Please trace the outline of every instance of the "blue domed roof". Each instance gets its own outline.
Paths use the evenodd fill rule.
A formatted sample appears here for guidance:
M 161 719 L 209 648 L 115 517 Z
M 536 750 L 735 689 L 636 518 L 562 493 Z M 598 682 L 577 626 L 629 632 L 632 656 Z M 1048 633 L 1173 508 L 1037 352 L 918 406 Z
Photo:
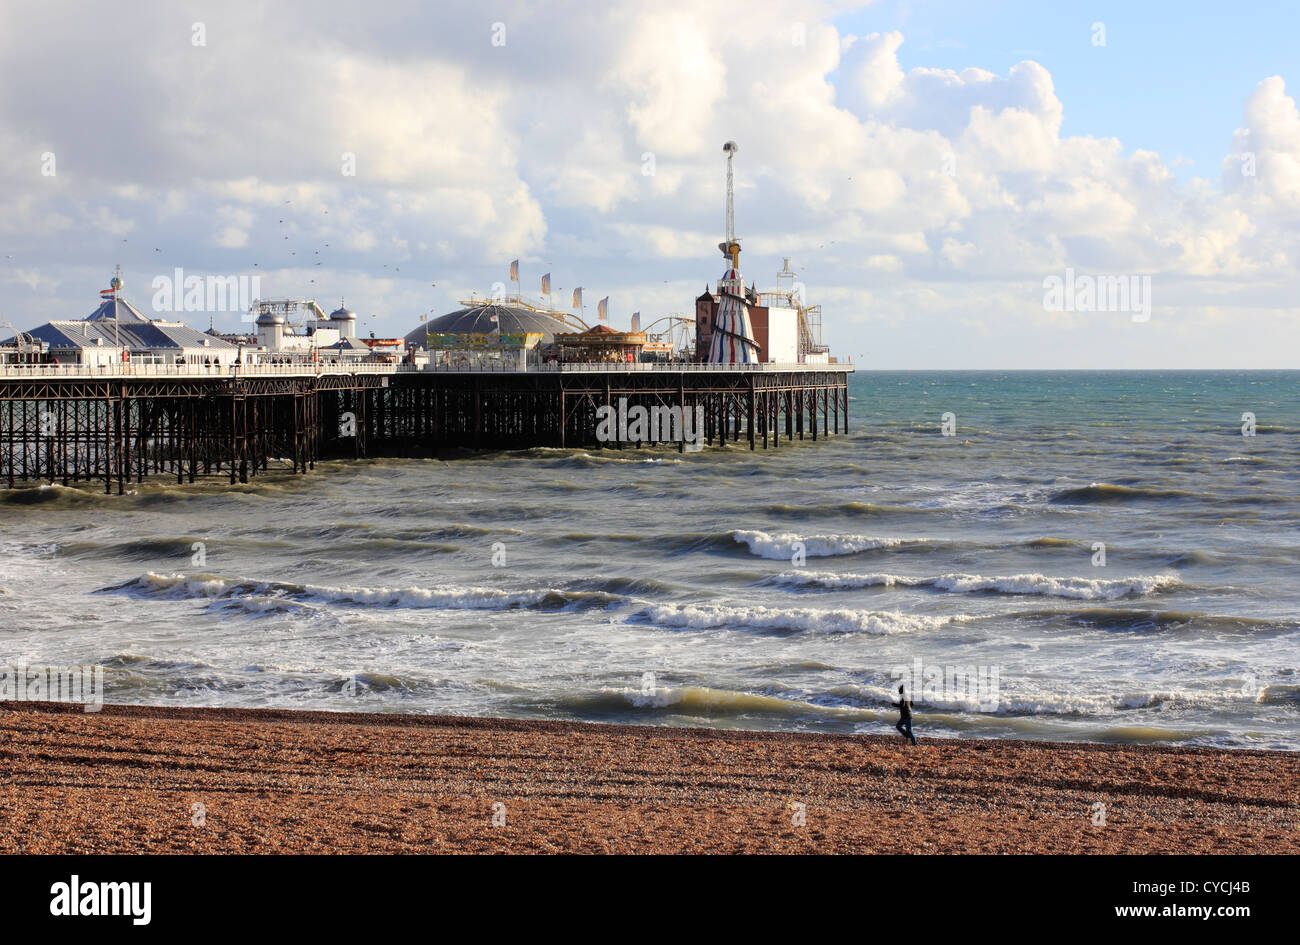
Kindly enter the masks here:
M 542 333 L 542 344 L 551 344 L 555 333 L 573 331 L 572 327 L 545 313 L 507 303 L 485 303 L 448 313 L 418 327 L 407 335 L 405 339 L 408 348 L 425 345 L 428 334 L 467 334 L 500 332 L 505 334 Z

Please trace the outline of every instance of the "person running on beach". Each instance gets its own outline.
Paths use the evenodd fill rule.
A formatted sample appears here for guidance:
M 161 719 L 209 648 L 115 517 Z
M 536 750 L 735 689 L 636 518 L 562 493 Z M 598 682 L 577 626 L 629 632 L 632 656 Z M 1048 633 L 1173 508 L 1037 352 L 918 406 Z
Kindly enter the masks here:
M 899 702 L 891 704 L 900 711 L 900 718 L 896 724 L 896 728 L 905 738 L 909 738 L 914 746 L 918 744 L 912 729 L 912 712 L 913 702 L 905 697 L 903 685 L 900 685 L 898 690 L 900 697 Z

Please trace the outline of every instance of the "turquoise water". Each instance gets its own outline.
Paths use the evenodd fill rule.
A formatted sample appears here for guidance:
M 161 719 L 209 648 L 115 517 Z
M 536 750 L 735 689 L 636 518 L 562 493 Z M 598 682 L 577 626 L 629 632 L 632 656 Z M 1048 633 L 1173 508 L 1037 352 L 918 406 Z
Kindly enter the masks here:
M 1300 501 L 1297 497 L 1300 372 L 863 373 L 852 377 L 850 435 L 767 450 L 643 451 L 537 450 L 446 459 L 328 463 L 308 478 L 272 477 L 247 486 L 147 484 L 121 499 L 56 487 L 4 495 L 0 548 L 3 661 L 105 665 L 107 701 L 465 714 L 750 728 L 891 732 L 897 680 L 914 678 L 918 734 L 1300 748 Z M 1255 436 L 1241 435 L 1245 412 L 1255 414 Z M 955 415 L 954 436 L 941 434 L 944 413 Z M 968 671 L 983 688 L 962 687 Z

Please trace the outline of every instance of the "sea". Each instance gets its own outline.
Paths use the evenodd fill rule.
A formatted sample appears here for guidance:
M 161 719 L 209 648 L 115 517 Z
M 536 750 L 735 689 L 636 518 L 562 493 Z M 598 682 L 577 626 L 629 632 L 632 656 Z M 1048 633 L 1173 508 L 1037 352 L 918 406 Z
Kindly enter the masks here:
M 271 471 L 244 485 L 147 481 L 119 498 L 89 487 L 40 486 L 0 492 L 0 665 L 103 667 L 106 703 L 460 715 L 722 728 L 896 735 L 898 685 L 913 703 L 917 736 L 1300 749 L 1300 372 L 858 372 L 850 378 L 850 433 L 769 448 L 550 449 L 322 463 L 306 477 Z

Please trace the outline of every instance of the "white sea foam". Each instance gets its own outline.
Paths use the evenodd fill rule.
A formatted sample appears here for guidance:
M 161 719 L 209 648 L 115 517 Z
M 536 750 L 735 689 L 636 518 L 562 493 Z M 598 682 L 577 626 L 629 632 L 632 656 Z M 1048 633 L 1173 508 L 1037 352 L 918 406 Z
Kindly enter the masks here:
M 933 629 L 964 617 L 937 617 L 913 615 L 890 611 L 873 612 L 848 609 L 778 608 L 759 606 L 736 606 L 705 604 L 663 604 L 650 606 L 639 612 L 640 616 L 660 626 L 700 629 L 725 628 L 735 627 L 831 634 L 840 633 L 865 633 L 879 635 L 917 632 Z
M 731 533 L 734 540 L 749 547 L 751 553 L 760 557 L 778 560 L 789 560 L 794 553 L 793 542 L 803 542 L 806 555 L 810 557 L 824 557 L 854 554 L 864 551 L 896 547 L 904 543 L 903 539 L 886 538 L 858 535 L 800 535 L 792 533 L 771 533 L 755 530 L 736 530 Z
M 550 588 L 510 590 L 478 587 L 394 588 L 336 587 L 289 583 L 228 580 L 212 575 L 161 574 L 149 571 L 141 577 L 112 589 L 141 596 L 169 599 L 211 599 L 278 600 L 388 608 L 463 609 L 503 610 L 547 606 L 562 607 L 582 604 L 607 605 L 621 602 L 624 598 L 604 592 L 568 591 Z
M 647 457 L 643 458 L 631 457 L 622 457 L 611 455 L 595 455 L 585 452 L 576 452 L 572 458 L 596 463 L 611 464 L 662 465 L 677 465 L 683 463 L 681 459 L 666 457 Z
M 960 713 L 999 716 L 1058 716 L 1113 717 L 1126 711 L 1176 705 L 1185 708 L 1214 709 L 1229 704 L 1251 704 L 1259 701 L 1259 694 L 1236 688 L 1194 690 L 1180 689 L 1097 692 L 1053 692 L 1018 685 L 1012 692 L 1000 685 L 995 702 L 984 703 L 968 698 L 956 698 L 938 689 L 927 688 L 926 683 L 912 693 L 918 715 L 923 719 L 927 713 Z M 867 703 L 891 703 L 897 698 L 892 684 L 878 686 L 868 685 L 837 686 L 829 692 L 834 696 Z
M 1130 710 L 1177 706 L 1183 708 L 1216 709 L 1228 704 L 1252 704 L 1258 702 L 1258 693 L 1242 691 L 1239 687 L 1213 690 L 1188 690 L 1184 689 L 1146 690 L 1097 694 L 1069 693 L 1058 695 L 1035 693 L 1003 695 L 995 714 L 1003 715 L 1054 715 L 1111 716 Z
M 1005 593 L 1053 596 L 1074 599 L 1116 599 L 1132 595 L 1142 596 L 1164 589 L 1177 586 L 1181 583 L 1175 575 L 1165 574 L 1105 580 L 1070 577 L 1054 577 L 1041 574 L 1024 574 L 989 579 L 977 575 L 947 574 L 935 580 L 934 586 L 947 591 L 962 593 L 989 591 Z
M 1050 576 L 1037 573 L 994 577 L 957 573 L 926 577 L 912 577 L 881 573 L 847 574 L 813 571 L 793 571 L 774 576 L 770 582 L 792 586 L 808 586 L 836 590 L 872 587 L 930 587 L 954 593 L 990 592 L 1019 595 L 1039 595 L 1084 600 L 1112 600 L 1130 596 L 1143 596 L 1182 584 L 1176 575 L 1164 574 L 1113 579 L 1096 579 Z
M 306 603 L 275 597 L 253 596 L 218 598 L 217 605 L 224 609 L 233 609 L 255 617 L 279 615 L 313 616 L 319 613 L 318 609 Z
M 915 691 L 910 694 L 918 710 L 933 712 L 959 712 L 977 714 L 995 713 L 998 709 L 982 700 L 996 699 L 996 690 L 983 695 L 977 691 L 968 692 L 961 697 L 946 694 L 940 695 L 933 691 L 925 692 Z M 855 702 L 864 703 L 888 710 L 892 708 L 898 698 L 895 683 L 881 686 L 859 685 L 836 686 L 829 693 L 838 698 L 848 698 Z M 976 685 L 977 676 L 971 685 Z
M 1235 689 L 1199 690 L 1129 690 L 1104 693 L 1052 693 L 1041 691 L 1003 692 L 991 703 L 928 690 L 917 690 L 913 695 L 923 725 L 927 713 L 997 716 L 1054 716 L 1119 717 L 1126 711 L 1168 705 L 1211 709 L 1228 704 L 1253 703 L 1257 697 Z M 619 696 L 636 709 L 676 707 L 686 711 L 736 711 L 763 712 L 780 715 L 797 715 L 811 712 L 826 716 L 855 716 L 874 717 L 881 712 L 890 712 L 897 697 L 894 685 L 839 685 L 826 693 L 838 701 L 828 704 L 805 697 L 771 695 L 694 686 L 611 689 L 602 692 Z

